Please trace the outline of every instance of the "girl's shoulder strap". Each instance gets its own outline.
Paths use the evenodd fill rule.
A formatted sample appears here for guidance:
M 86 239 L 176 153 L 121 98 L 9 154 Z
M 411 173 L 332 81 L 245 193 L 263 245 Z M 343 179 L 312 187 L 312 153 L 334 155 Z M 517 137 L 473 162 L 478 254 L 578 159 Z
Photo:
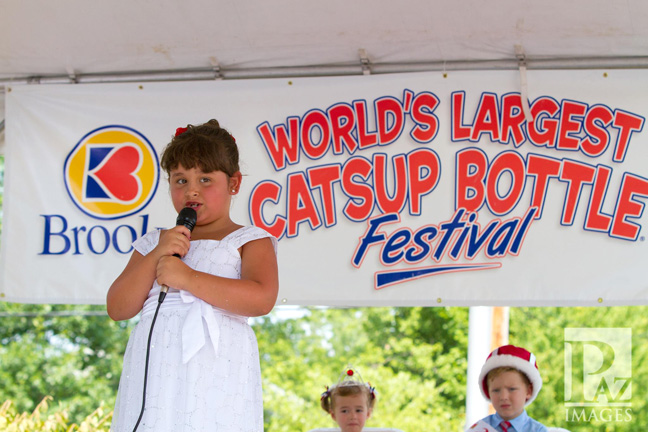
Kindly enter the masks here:
M 223 241 L 226 241 L 237 249 L 251 241 L 270 237 L 276 254 L 277 252 L 278 242 L 276 238 L 263 229 L 255 226 L 245 226 L 228 235 Z
M 136 250 L 142 255 L 146 255 L 154 249 L 157 245 L 159 241 L 160 230 L 156 229 L 157 230 L 150 231 L 143 236 L 133 242 L 132 246 Z

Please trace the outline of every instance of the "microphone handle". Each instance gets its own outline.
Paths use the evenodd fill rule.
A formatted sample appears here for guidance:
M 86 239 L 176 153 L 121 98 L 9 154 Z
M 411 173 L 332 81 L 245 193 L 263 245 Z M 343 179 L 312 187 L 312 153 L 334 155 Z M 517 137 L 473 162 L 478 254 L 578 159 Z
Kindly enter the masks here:
M 159 303 L 162 303 L 168 292 L 169 288 L 167 285 L 162 284 L 161 287 L 159 300 Z M 174 257 L 181 258 L 179 254 L 173 254 Z
M 183 226 L 187 228 L 191 233 L 196 225 L 197 219 L 197 214 L 194 208 L 189 207 L 185 207 L 180 211 L 176 220 L 176 226 Z M 165 285 L 161 285 L 161 287 L 159 299 L 159 303 L 162 303 L 168 291 L 169 287 Z M 174 254 L 172 255 L 178 258 L 181 258 L 179 254 Z

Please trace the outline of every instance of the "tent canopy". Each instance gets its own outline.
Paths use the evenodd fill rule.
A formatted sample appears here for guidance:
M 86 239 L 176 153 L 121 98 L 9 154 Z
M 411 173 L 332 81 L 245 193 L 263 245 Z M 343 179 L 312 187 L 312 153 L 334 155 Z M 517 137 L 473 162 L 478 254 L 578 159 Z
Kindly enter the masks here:
M 81 81 L 89 75 L 145 72 L 212 70 L 219 67 L 223 76 L 268 76 L 271 68 L 289 75 L 291 71 L 282 68 L 312 68 L 355 67 L 338 71 L 361 73 L 359 50 L 363 49 L 376 72 L 394 70 L 400 65 L 419 64 L 428 67 L 467 68 L 479 61 L 484 68 L 516 64 L 515 45 L 521 45 L 528 59 L 529 67 L 556 66 L 556 62 L 604 60 L 611 64 L 643 65 L 648 54 L 648 4 L 640 0 L 613 2 L 601 0 L 579 0 L 566 3 L 559 0 L 540 2 L 509 0 L 494 2 L 471 0 L 456 2 L 433 0 L 406 0 L 399 2 L 368 0 L 315 2 L 307 1 L 160 0 L 156 2 L 116 0 L 111 2 L 11 0 L 0 4 L 0 86 L 12 82 L 33 82 L 52 77 Z
M 473 0 L 454 2 L 435 0 L 406 0 L 398 2 L 378 0 L 331 0 L 327 2 L 283 0 L 184 0 L 87 2 L 82 0 L 47 2 L 36 0 L 11 0 L 0 3 L 0 150 L 3 143 L 4 93 L 8 84 L 17 83 L 236 78 L 277 76 L 334 75 L 425 70 L 488 69 L 517 67 L 516 45 L 524 52 L 528 68 L 595 67 L 647 67 L 648 61 L 648 3 L 641 0 L 613 2 L 603 0 L 549 1 L 542 2 L 507 0 L 496 2 Z

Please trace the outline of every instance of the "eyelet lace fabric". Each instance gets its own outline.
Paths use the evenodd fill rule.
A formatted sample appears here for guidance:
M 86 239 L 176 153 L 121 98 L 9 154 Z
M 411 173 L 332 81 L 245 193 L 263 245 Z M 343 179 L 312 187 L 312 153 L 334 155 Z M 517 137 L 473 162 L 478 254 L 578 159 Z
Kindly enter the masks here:
M 263 432 L 263 411 L 260 367 L 256 337 L 246 318 L 218 309 L 191 295 L 171 288 L 159 311 L 153 332 L 150 352 L 145 413 L 137 430 L 161 432 Z M 147 341 L 161 286 L 155 282 L 146 301 L 139 321 L 131 334 L 124 357 L 124 363 L 111 430 L 115 432 L 128 432 L 133 430 L 141 409 Z M 250 241 L 267 237 L 271 238 L 276 249 L 276 239 L 263 230 L 255 227 L 243 227 L 220 241 L 212 240 L 192 241 L 190 251 L 182 260 L 196 270 L 226 277 L 240 278 L 241 261 L 238 248 Z M 155 230 L 133 243 L 136 250 L 145 255 L 157 245 L 160 233 Z

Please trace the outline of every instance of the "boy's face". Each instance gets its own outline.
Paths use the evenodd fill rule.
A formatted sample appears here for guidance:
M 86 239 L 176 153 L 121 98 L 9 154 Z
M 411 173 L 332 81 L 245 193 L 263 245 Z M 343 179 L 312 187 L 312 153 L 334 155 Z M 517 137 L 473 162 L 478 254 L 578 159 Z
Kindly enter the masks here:
M 519 416 L 524 410 L 525 403 L 532 395 L 532 387 L 526 383 L 520 372 L 512 371 L 508 371 L 500 374 L 493 378 L 488 380 L 488 389 L 491 401 L 497 413 L 505 420 L 511 420 Z
M 338 423 L 342 432 L 361 432 L 366 421 L 371 416 L 371 410 L 370 410 L 364 393 L 346 396 L 335 396 L 334 409 L 330 416 Z

